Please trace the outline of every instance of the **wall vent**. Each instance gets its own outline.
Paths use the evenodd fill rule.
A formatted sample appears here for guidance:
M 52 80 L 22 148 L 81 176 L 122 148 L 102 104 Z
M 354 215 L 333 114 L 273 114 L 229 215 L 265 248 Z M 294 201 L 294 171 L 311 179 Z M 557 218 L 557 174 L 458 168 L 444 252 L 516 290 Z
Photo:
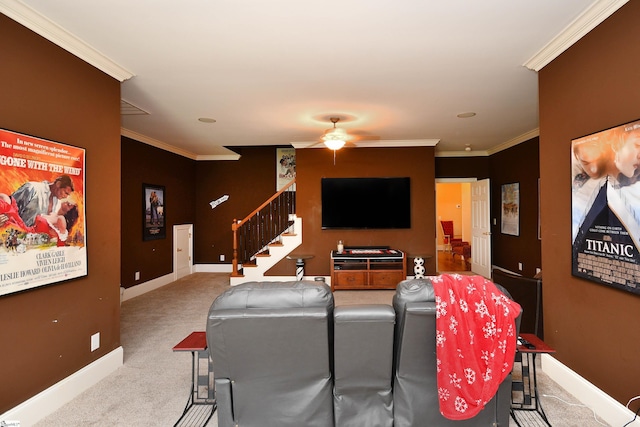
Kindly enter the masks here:
M 121 99 L 121 105 L 120 107 L 121 115 L 149 115 L 150 113 L 126 101 Z

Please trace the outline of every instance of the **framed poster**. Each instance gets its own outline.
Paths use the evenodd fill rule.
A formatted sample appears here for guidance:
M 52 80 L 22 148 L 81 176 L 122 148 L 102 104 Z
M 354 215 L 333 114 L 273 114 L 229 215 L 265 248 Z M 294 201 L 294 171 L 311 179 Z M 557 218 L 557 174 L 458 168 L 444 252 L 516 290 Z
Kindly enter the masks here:
M 572 274 L 601 284 L 640 294 L 640 200 L 639 164 L 640 154 L 640 120 L 574 139 L 571 143 L 572 213 Z
M 279 191 L 296 178 L 296 157 L 295 148 L 276 148 L 276 171 L 277 169 L 276 178 L 276 191 Z M 290 189 L 295 191 L 295 185 Z
M 2 246 L 0 250 L 0 296 L 87 275 L 85 204 L 85 149 L 14 132 L 0 129 L 0 237 Z
M 162 239 L 166 238 L 165 207 L 165 187 L 159 185 L 143 184 L 143 241 Z
M 503 184 L 501 188 L 501 210 L 502 214 L 501 223 L 501 232 L 504 234 L 519 236 L 519 183 L 513 183 L 509 184 Z

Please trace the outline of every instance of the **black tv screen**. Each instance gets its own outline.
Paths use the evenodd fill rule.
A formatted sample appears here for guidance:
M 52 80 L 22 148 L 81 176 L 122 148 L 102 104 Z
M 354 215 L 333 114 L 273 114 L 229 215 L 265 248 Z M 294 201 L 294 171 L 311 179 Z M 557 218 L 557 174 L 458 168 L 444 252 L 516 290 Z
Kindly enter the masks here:
M 410 177 L 393 177 L 389 178 L 321 178 L 322 217 L 322 229 L 404 229 L 411 228 L 411 214 Z

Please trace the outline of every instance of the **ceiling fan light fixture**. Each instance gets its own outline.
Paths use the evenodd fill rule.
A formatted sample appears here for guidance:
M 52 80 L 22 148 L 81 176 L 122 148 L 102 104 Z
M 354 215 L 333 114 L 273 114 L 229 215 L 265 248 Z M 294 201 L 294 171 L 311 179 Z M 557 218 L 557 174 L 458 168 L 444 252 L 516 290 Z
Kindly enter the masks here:
M 325 145 L 329 148 L 335 151 L 343 147 L 346 143 L 349 138 L 348 134 L 344 129 L 336 127 L 336 123 L 341 119 L 338 118 L 330 118 L 331 122 L 333 123 L 334 127 L 325 131 L 325 134 L 322 139 Z
M 330 149 L 335 151 L 341 149 L 346 143 L 346 141 L 339 139 L 324 139 L 324 144 Z

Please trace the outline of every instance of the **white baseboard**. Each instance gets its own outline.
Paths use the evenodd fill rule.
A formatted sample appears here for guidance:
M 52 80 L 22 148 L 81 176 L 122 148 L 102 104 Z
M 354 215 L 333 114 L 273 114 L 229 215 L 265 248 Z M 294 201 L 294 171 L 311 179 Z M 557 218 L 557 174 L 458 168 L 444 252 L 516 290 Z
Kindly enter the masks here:
M 232 264 L 195 264 L 194 267 L 194 272 L 220 273 L 232 273 Z
M 636 419 L 633 423 L 626 424 L 634 418 L 634 413 L 585 379 L 550 355 L 543 353 L 541 361 L 542 370 L 554 381 L 571 394 L 583 404 L 595 411 L 598 416 L 610 425 L 615 426 L 627 425 L 630 427 L 640 427 L 640 419 Z
M 134 286 L 129 288 L 122 288 L 121 302 L 141 295 L 164 286 L 175 281 L 175 277 L 173 273 L 171 273 Z M 193 266 L 193 272 L 196 273 L 200 272 L 223 273 L 232 273 L 232 268 L 231 264 L 198 264 Z
M 0 425 L 5 421 L 18 421 L 21 427 L 30 427 L 46 417 L 112 373 L 123 365 L 123 348 L 119 347 L 114 350 L 43 391 L 6 412 L 0 416 Z
M 127 300 L 141 295 L 151 291 L 159 288 L 175 281 L 173 273 L 150 280 L 129 288 L 125 288 L 122 294 L 122 302 Z
M 121 302 L 141 295 L 164 286 L 175 281 L 175 275 L 171 273 L 128 288 L 121 288 Z M 198 264 L 193 266 L 193 272 L 230 273 L 232 272 L 232 268 L 231 264 Z

